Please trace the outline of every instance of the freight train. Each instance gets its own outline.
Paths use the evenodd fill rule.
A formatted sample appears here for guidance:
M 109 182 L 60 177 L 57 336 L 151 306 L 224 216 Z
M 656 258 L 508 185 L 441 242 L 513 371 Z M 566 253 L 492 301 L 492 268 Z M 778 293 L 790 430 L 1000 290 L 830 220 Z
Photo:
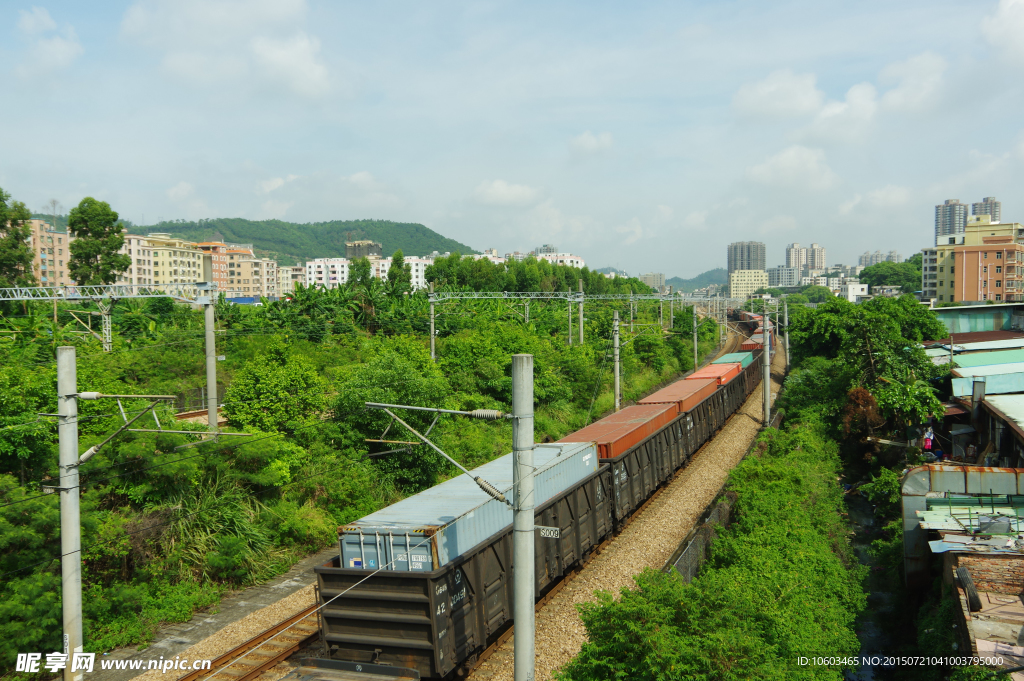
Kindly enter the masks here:
M 339 529 L 339 556 L 316 569 L 321 639 L 326 658 L 315 661 L 318 666 L 370 674 L 416 678 L 441 678 L 465 673 L 512 622 L 512 510 L 483 492 L 464 474 L 372 514 Z M 760 347 L 754 351 L 729 354 L 667 387 L 556 442 L 535 445 L 535 525 L 558 530 L 556 539 L 538 531 L 535 559 L 535 597 L 540 597 L 616 531 L 718 431 L 761 381 Z M 511 453 L 472 471 L 512 498 L 512 457 Z

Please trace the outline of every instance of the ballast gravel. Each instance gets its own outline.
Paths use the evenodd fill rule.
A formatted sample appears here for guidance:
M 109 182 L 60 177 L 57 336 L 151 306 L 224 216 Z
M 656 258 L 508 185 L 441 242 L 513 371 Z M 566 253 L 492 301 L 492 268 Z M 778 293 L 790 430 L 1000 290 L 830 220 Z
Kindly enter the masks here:
M 695 455 L 690 462 L 638 518 L 626 528 L 536 615 L 536 647 L 535 680 L 544 681 L 576 655 L 587 638 L 577 610 L 577 604 L 594 600 L 595 590 L 608 590 L 617 595 L 622 587 L 634 585 L 633 577 L 645 568 L 661 569 L 724 484 L 730 470 L 741 461 L 759 432 L 763 411 L 763 394 L 759 386 L 716 436 Z M 471 678 L 490 681 L 513 681 L 513 637 L 472 672 Z M 785 354 L 780 344 L 772 365 L 772 402 L 778 393 L 785 371 Z
M 314 603 L 314 586 L 310 585 L 270 605 L 255 611 L 232 623 L 180 653 L 181 658 L 191 660 L 213 660 L 239 645 L 305 609 Z M 132 681 L 167 681 L 174 678 L 155 669 L 134 677 Z M 229 678 L 225 676 L 219 676 L 222 681 Z M 269 669 L 265 674 L 274 671 Z

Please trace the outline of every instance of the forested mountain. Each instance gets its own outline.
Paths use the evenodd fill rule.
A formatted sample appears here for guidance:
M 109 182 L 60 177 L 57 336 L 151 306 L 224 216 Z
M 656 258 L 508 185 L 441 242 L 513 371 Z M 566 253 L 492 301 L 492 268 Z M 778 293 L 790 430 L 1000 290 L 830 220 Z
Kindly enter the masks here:
M 728 271 L 724 268 L 716 268 L 702 273 L 690 279 L 685 279 L 678 277 L 673 277 L 666 280 L 666 285 L 674 286 L 674 290 L 684 292 L 689 292 L 700 288 L 704 288 L 712 284 L 724 285 L 728 285 Z
M 342 220 L 301 224 L 275 220 L 256 221 L 239 218 L 218 218 L 195 221 L 165 221 L 152 225 L 135 227 L 132 231 L 139 234 L 164 232 L 193 241 L 220 240 L 238 243 L 252 243 L 259 254 L 277 259 L 280 264 L 293 264 L 317 257 L 344 257 L 346 240 L 370 239 L 382 243 L 384 255 L 389 255 L 399 248 L 408 256 L 422 256 L 435 251 L 468 254 L 478 252 L 469 246 L 445 237 L 419 223 L 401 223 L 385 220 Z

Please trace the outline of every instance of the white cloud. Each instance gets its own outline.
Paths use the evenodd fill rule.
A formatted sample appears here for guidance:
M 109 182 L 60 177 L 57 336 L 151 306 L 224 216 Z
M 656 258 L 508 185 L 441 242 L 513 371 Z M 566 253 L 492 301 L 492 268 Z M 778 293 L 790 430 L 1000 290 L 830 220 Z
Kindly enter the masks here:
M 72 26 L 68 25 L 58 32 L 57 24 L 45 8 L 33 7 L 31 11 L 21 10 L 17 28 L 30 40 L 28 48 L 24 51 L 23 60 L 15 69 L 16 76 L 25 79 L 36 78 L 67 69 L 83 53 L 83 49 Z
M 1011 60 L 1024 63 L 1024 41 L 1020 40 L 1024 32 L 1024 0 L 1000 0 L 998 7 L 993 15 L 984 18 L 981 24 L 981 30 L 987 41 Z
M 538 189 L 523 185 L 514 184 L 498 179 L 489 182 L 485 181 L 480 183 L 474 193 L 476 200 L 482 204 L 500 206 L 521 206 L 533 204 L 538 200 L 540 193 Z
M 864 195 L 858 193 L 851 199 L 840 204 L 839 211 L 841 215 L 849 215 L 858 205 L 864 205 L 870 208 L 888 209 L 908 204 L 910 197 L 910 192 L 909 188 L 893 185 L 887 186 L 871 191 Z
M 325 66 L 318 61 L 320 41 L 300 31 L 290 37 L 282 40 L 259 36 L 252 38 L 251 45 L 255 60 L 264 70 L 268 77 L 288 87 L 297 94 L 310 97 L 317 97 L 327 93 L 330 84 L 328 72 Z
M 622 243 L 625 245 L 630 245 L 644 237 L 644 231 L 641 222 L 637 217 L 633 217 L 627 224 L 616 227 L 616 231 L 620 234 L 625 235 Z
M 900 111 L 916 111 L 926 108 L 935 101 L 943 83 L 943 76 L 947 65 L 945 60 L 940 56 L 931 52 L 926 52 L 902 62 L 891 64 L 884 68 L 879 76 L 881 84 L 896 83 L 895 87 L 885 93 L 882 97 L 881 103 L 884 107 Z
M 299 178 L 299 176 L 291 174 L 286 177 L 282 177 L 272 178 L 268 180 L 262 181 L 259 184 L 263 193 L 269 193 L 285 185 L 286 183 L 291 182 Z
M 689 213 L 683 220 L 683 226 L 689 229 L 700 230 L 706 229 L 707 226 L 706 221 L 710 211 L 694 211 Z
M 597 153 L 609 149 L 613 143 L 612 135 L 608 132 L 602 132 L 596 135 L 589 130 L 571 139 L 570 145 L 574 151 L 581 153 Z
M 873 120 L 878 109 L 877 92 L 873 84 L 865 82 L 852 86 L 847 92 L 844 101 L 829 100 L 822 108 L 803 136 L 811 139 L 828 141 L 849 140 L 861 137 Z
M 194 186 L 186 181 L 182 181 L 165 191 L 169 199 L 176 201 L 182 201 L 192 196 L 194 192 Z
M 763 80 L 742 85 L 733 97 L 732 105 L 741 114 L 753 117 L 759 116 L 782 117 L 813 115 L 820 110 L 825 100 L 825 94 L 816 87 L 816 78 L 814 74 L 796 74 L 788 69 L 774 71 Z
M 674 211 L 670 206 L 664 205 L 658 205 L 655 210 L 654 222 L 659 223 L 665 223 L 670 221 L 674 215 Z
M 28 35 L 33 35 L 49 31 L 56 30 L 57 26 L 47 9 L 37 6 L 33 6 L 31 10 L 20 10 L 18 25 L 19 30 Z
M 139 0 L 126 11 L 121 23 L 121 36 L 131 41 L 162 52 L 162 67 L 165 73 L 183 82 L 203 86 L 247 81 L 277 90 L 284 87 L 301 97 L 316 98 L 330 90 L 330 72 L 320 58 L 320 41 L 300 28 L 306 13 L 305 1 L 299 0 Z
M 823 190 L 835 185 L 839 179 L 825 162 L 825 154 L 823 150 L 810 148 L 799 145 L 793 145 L 772 156 L 760 164 L 748 168 L 747 175 L 755 181 L 765 185 L 798 189 Z

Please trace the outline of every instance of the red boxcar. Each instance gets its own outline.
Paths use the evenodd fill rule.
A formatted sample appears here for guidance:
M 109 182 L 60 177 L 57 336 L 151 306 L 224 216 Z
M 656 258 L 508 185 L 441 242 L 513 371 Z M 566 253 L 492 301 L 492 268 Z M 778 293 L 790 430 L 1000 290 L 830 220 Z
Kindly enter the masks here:
M 702 379 L 713 379 L 717 381 L 717 385 L 723 385 L 739 374 L 742 369 L 742 365 L 738 363 L 730 363 L 728 364 L 714 364 L 708 365 L 696 371 L 686 378 L 687 381 Z
M 719 383 L 713 378 L 709 378 L 703 381 L 697 380 L 686 380 L 678 381 L 638 401 L 640 405 L 669 403 L 678 405 L 678 414 L 688 411 L 715 392 Z
M 592 441 L 596 443 L 600 458 L 615 458 L 641 442 L 652 436 L 674 420 L 678 414 L 676 403 L 660 403 L 658 404 L 644 404 L 627 407 L 569 435 L 564 441 L 579 442 L 588 442 Z

